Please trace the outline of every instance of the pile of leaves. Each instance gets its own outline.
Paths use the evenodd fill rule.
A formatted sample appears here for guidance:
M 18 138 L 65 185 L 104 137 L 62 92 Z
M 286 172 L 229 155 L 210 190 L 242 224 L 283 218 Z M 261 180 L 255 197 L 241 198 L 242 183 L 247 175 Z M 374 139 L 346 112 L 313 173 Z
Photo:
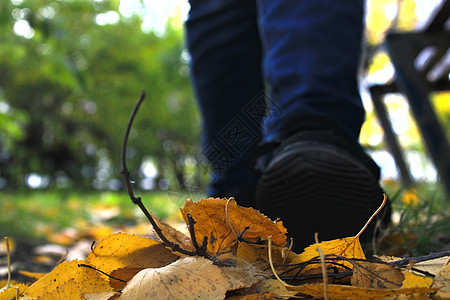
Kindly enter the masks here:
M 317 243 L 308 247 L 300 254 L 292 253 L 286 246 L 286 230 L 280 221 L 272 221 L 254 209 L 241 207 L 232 199 L 209 198 L 196 203 L 188 199 L 180 212 L 189 228 L 189 235 L 184 234 L 153 216 L 154 228 L 161 241 L 142 236 L 120 233 L 114 233 L 94 245 L 86 260 L 65 261 L 59 264 L 48 274 L 28 274 L 37 280 L 30 285 L 12 282 L 0 292 L 0 299 L 86 299 L 90 300 L 133 299 L 287 299 L 291 298 L 376 299 L 396 296 L 400 299 L 409 295 L 421 296 L 417 299 L 450 299 L 450 267 L 447 257 L 450 253 L 435 254 L 425 257 L 403 259 L 390 257 L 366 258 L 359 241 L 359 236 Z M 442 257 L 427 264 L 433 268 L 420 267 L 419 261 Z

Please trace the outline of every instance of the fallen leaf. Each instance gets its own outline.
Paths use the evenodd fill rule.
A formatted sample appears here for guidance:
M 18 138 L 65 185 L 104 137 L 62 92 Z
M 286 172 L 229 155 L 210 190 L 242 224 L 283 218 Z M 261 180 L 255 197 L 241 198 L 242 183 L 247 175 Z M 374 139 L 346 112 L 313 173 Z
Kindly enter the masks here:
M 121 290 L 125 287 L 126 283 L 122 282 L 123 281 L 112 279 L 115 278 L 120 279 L 127 282 L 133 278 L 137 273 L 144 269 L 145 268 L 121 268 L 111 272 L 109 275 L 111 276 L 109 280 L 110 280 L 110 285 L 115 291 Z
M 342 256 L 351 259 L 353 258 L 358 259 L 365 259 L 365 256 L 358 238 L 352 237 L 348 237 L 346 238 L 338 239 L 319 243 L 308 246 L 304 251 L 291 261 L 291 264 L 297 264 L 306 262 L 313 258 L 318 256 L 316 248 L 320 247 L 324 255 L 331 254 Z M 351 262 L 345 261 L 336 261 L 336 263 L 342 264 L 350 268 L 354 268 Z M 309 265 L 302 271 L 304 272 L 308 270 L 317 267 L 313 265 Z
M 353 275 L 351 281 L 352 285 L 355 286 L 365 288 L 374 288 L 387 289 L 400 288 L 405 278 L 401 270 L 392 266 L 386 264 L 380 263 L 369 262 L 365 261 L 361 262 L 355 262 L 353 270 Z
M 283 247 L 286 243 L 286 236 L 287 231 L 280 221 L 273 222 L 267 217 L 252 208 L 239 207 L 236 202 L 237 201 L 217 198 L 210 198 L 196 203 L 189 199 L 185 203 L 184 207 L 180 209 L 186 224 L 188 224 L 187 214 L 191 214 L 195 222 L 195 237 L 200 245 L 204 237 L 208 236 L 208 253 L 213 255 L 230 250 L 238 240 L 236 235 L 246 231 L 241 235 L 245 239 L 253 241 L 259 238 L 266 239 L 271 236 L 274 243 Z M 224 211 L 227 206 L 227 212 Z
M 238 267 L 222 267 L 221 269 L 223 274 L 227 277 L 229 281 L 229 285 L 228 290 L 229 291 L 235 290 L 243 288 L 247 288 L 263 280 L 268 277 L 268 273 L 256 268 L 250 264 L 245 264 L 247 265 L 242 265 Z
M 86 264 L 90 265 L 108 274 L 114 270 L 125 267 L 140 268 L 159 267 L 164 266 L 178 259 L 178 256 L 173 254 L 161 243 L 151 239 L 134 235 L 119 233 L 115 233 L 102 240 L 91 252 L 86 259 Z
M 84 295 L 86 300 L 110 300 L 117 299 L 120 295 L 120 293 L 118 292 L 111 291 L 109 292 L 100 293 L 96 293 L 88 294 Z
M 258 286 L 258 292 L 263 293 L 269 293 L 274 294 L 285 299 L 288 299 L 298 293 L 297 291 L 288 290 L 281 282 L 275 279 L 267 279 Z
M 417 288 L 383 289 L 365 288 L 342 285 L 328 285 L 328 297 L 331 299 L 379 299 L 401 295 L 411 295 L 419 293 L 428 293 L 435 292 L 438 288 Z M 306 285 L 294 286 L 287 286 L 288 289 L 315 297 L 322 298 L 324 297 L 324 284 L 304 284 Z
M 107 276 L 106 276 L 95 270 L 89 268 L 77 266 L 86 262 L 74 260 L 69 262 L 64 262 L 57 266 L 49 273 L 31 285 L 24 295 L 30 298 L 35 298 L 44 294 L 53 292 L 59 286 L 63 285 L 70 280 L 74 280 L 81 293 L 105 292 L 111 290 Z
M 450 299 L 450 264 L 448 264 L 437 273 L 434 279 L 432 287 L 440 287 L 441 289 L 437 292 L 436 297 L 438 299 Z
M 155 221 L 165 237 L 171 242 L 177 244 L 186 250 L 191 251 L 195 250 L 195 249 L 190 238 L 167 223 L 163 221 L 154 215 L 152 213 L 152 216 Z
M 435 275 L 440 271 L 442 270 L 445 265 L 445 264 L 448 260 L 449 262 L 450 256 L 446 256 L 444 257 L 438 258 L 421 262 L 415 263 L 413 268 L 423 271 L 427 272 L 431 274 Z
M 238 242 L 237 255 L 236 253 L 237 261 L 237 266 L 244 264 L 250 263 L 261 270 L 266 269 L 270 266 L 269 262 L 268 253 L 268 245 L 258 245 Z M 277 246 L 272 246 L 271 249 L 272 261 L 275 267 L 282 265 L 288 265 L 297 255 L 291 252 L 288 253 L 286 259 L 283 255 L 285 248 Z
M 228 279 L 221 271 L 219 267 L 212 264 L 210 260 L 198 257 L 187 257 L 161 268 L 150 268 L 142 270 L 134 277 L 130 280 L 119 298 L 120 300 L 151 299 L 178 299 L 182 300 L 189 299 L 203 299 L 207 300 L 220 299 L 224 299 L 229 284 Z
M 237 299 L 242 300 L 266 300 L 277 299 L 281 299 L 283 298 L 279 298 L 278 295 L 273 293 L 267 292 L 268 293 L 252 294 L 243 296 Z
M 405 279 L 404 280 L 401 287 L 404 288 L 426 287 L 430 287 L 431 286 L 433 282 L 433 278 L 419 275 L 417 275 L 408 271 L 405 271 L 404 274 Z
M 48 273 L 40 273 L 25 271 L 19 270 L 19 272 L 20 274 L 36 280 L 38 280 L 46 275 Z
M 10 282 L 10 287 L 1 292 L 0 293 L 0 300 L 4 300 L 15 299 L 17 293 L 17 289 L 19 290 L 19 294 L 23 294 L 28 288 L 29 286 L 26 284 L 21 283 L 13 281 Z M 2 288 L 6 286 L 7 282 L 7 280 L 3 280 L 5 281 L 0 281 L 0 288 Z
M 82 293 L 78 288 L 78 286 L 75 281 L 74 279 L 68 279 L 70 280 L 64 282 L 64 284 L 60 285 L 50 292 L 43 292 L 42 295 L 38 296 L 36 300 L 85 300 Z

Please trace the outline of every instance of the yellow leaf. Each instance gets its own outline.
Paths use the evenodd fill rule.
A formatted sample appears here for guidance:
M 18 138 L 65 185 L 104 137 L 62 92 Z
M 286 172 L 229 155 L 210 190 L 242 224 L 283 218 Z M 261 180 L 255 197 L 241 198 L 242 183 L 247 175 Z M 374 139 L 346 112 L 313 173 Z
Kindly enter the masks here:
M 31 278 L 38 280 L 46 275 L 48 273 L 40 273 L 25 271 L 19 270 L 19 272 L 20 274 L 28 277 Z
M 404 274 L 405 279 L 404 280 L 401 287 L 404 288 L 427 287 L 431 286 L 433 282 L 433 278 L 414 274 L 408 271 L 407 270 Z
M 110 291 L 108 277 L 95 270 L 84 267 L 77 266 L 86 262 L 74 260 L 69 262 L 64 262 L 59 265 L 49 273 L 31 285 L 24 295 L 30 298 L 35 298 L 47 292 L 50 293 L 56 290 L 58 287 L 63 285 L 70 280 L 74 280 L 74 281 L 81 293 L 89 293 Z
M 368 262 L 355 262 L 353 270 L 353 274 L 351 282 L 353 286 L 365 288 L 381 288 L 379 289 L 397 288 L 401 287 L 405 277 L 399 269 L 389 265 L 380 263 Z
M 331 254 L 342 256 L 348 258 L 365 259 L 365 256 L 358 238 L 353 237 L 344 238 L 333 240 L 311 245 L 306 248 L 303 253 L 299 254 L 296 258 L 292 260 L 291 264 L 296 264 L 305 262 L 317 256 L 316 248 L 320 247 L 324 255 Z M 336 261 L 336 263 L 339 263 L 351 268 L 354 266 L 349 262 L 345 261 Z M 305 271 L 315 267 L 316 266 L 308 266 L 303 270 Z
M 86 260 L 86 264 L 93 266 L 108 274 L 112 271 L 123 267 L 144 268 L 165 266 L 179 258 L 170 252 L 163 244 L 152 239 L 138 236 L 120 233 L 116 233 L 111 235 L 104 239 L 91 251 Z
M 17 294 L 17 288 L 20 296 L 22 294 L 30 287 L 26 284 L 20 283 L 13 281 L 10 282 L 10 287 L 2 292 L 0 292 L 0 300 L 4 300 L 15 299 L 15 298 Z M 0 281 L 0 288 L 2 288 L 7 285 L 7 280 L 3 280 L 5 281 Z
M 202 243 L 204 236 L 208 236 L 208 253 L 213 255 L 230 250 L 235 244 L 237 240 L 236 235 L 246 230 L 241 236 L 245 239 L 253 241 L 259 238 L 268 239 L 268 236 L 272 236 L 273 242 L 281 247 L 286 244 L 286 230 L 280 221 L 273 222 L 267 217 L 252 208 L 246 208 L 238 206 L 236 201 L 216 198 L 210 198 L 196 203 L 191 200 L 186 201 L 184 207 L 180 209 L 187 225 L 188 223 L 187 214 L 191 214 L 196 223 L 195 226 L 195 233 L 198 244 Z
M 76 284 L 74 279 L 70 279 L 63 284 L 59 286 L 54 290 L 50 292 L 44 292 L 42 295 L 38 296 L 36 300 L 85 300 L 82 293 L 78 288 L 77 284 Z
M 358 287 L 341 285 L 328 285 L 328 297 L 331 299 L 379 299 L 401 295 L 410 295 L 418 293 L 428 293 L 435 292 L 438 288 L 411 288 L 389 289 L 362 288 Z M 324 297 L 324 284 L 306 284 L 299 286 L 288 286 L 288 289 L 315 297 L 322 298 Z
M 228 281 L 227 277 L 223 275 L 219 267 L 212 264 L 210 260 L 198 257 L 187 257 L 161 268 L 150 268 L 140 271 L 134 278 L 130 280 L 119 298 L 121 300 L 150 299 L 178 299 L 182 300 L 189 299 L 224 299 L 228 286 Z

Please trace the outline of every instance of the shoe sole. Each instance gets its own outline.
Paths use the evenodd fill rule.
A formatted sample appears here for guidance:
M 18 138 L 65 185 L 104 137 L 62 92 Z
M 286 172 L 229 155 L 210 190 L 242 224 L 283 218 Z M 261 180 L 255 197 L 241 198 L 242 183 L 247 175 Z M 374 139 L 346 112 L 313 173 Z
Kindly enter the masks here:
M 298 251 L 314 242 L 314 235 L 317 231 L 321 241 L 356 235 L 376 209 L 381 205 L 383 197 L 383 191 L 371 172 L 357 159 L 350 154 L 337 147 L 311 142 L 296 142 L 288 146 L 277 155 L 264 172 L 258 184 L 256 191 L 256 199 L 257 207 L 264 213 L 273 219 L 280 218 L 287 229 L 290 236 L 294 238 L 294 247 Z M 373 221 L 371 228 L 366 229 L 370 237 L 375 225 Z

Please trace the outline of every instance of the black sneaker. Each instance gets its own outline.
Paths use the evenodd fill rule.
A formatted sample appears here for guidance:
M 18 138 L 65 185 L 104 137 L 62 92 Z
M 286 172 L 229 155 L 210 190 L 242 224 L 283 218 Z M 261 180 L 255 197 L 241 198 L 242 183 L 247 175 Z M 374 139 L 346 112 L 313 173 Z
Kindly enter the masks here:
M 314 233 L 318 232 L 320 241 L 353 236 L 357 234 L 369 218 L 382 203 L 384 190 L 379 185 L 380 172 L 378 167 L 369 156 L 356 146 L 350 146 L 350 143 L 331 132 L 315 131 L 298 133 L 292 136 L 282 143 L 267 166 L 264 170 L 256 189 L 256 207 L 272 219 L 280 218 L 287 229 L 289 236 L 294 239 L 294 251 L 299 253 L 307 246 L 314 243 Z M 368 239 L 372 237 L 377 219 L 382 221 L 385 226 L 389 223 L 391 210 L 389 201 L 385 208 L 366 230 L 362 239 Z

